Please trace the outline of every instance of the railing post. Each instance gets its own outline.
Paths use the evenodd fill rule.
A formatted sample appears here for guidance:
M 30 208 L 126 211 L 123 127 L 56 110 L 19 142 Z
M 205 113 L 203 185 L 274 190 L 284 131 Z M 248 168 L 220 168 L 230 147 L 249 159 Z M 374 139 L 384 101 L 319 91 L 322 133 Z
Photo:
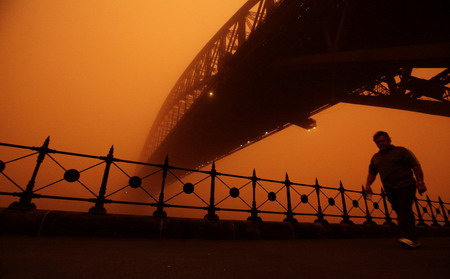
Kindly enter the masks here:
M 340 181 L 340 185 L 339 190 L 341 194 L 343 210 L 343 220 L 339 223 L 344 224 L 354 224 L 350 219 L 350 217 L 349 217 L 346 205 L 345 195 L 345 191 L 346 191 L 343 186 L 342 181 Z
M 284 220 L 284 222 L 296 223 L 298 222 L 294 217 L 294 215 L 292 209 L 291 198 L 290 191 L 291 183 L 289 179 L 287 172 L 286 174 L 285 181 L 284 185 L 285 184 L 287 196 L 287 208 L 286 217 Z
M 434 214 L 433 207 L 430 199 L 428 195 L 426 197 L 427 199 L 427 203 L 429 207 L 430 211 L 430 212 L 432 219 L 433 226 L 439 226 L 439 225 L 436 218 Z
M 418 224 L 416 225 L 423 226 L 427 226 L 423 219 L 422 215 L 420 211 L 420 207 L 419 206 L 417 197 L 415 197 L 414 200 L 415 205 L 418 218 Z
M 318 211 L 317 215 L 318 219 L 313 222 L 316 223 L 328 224 L 328 221 L 324 219 L 324 218 L 321 206 L 320 197 L 320 186 L 318 182 L 318 180 L 316 177 L 315 184 L 315 189 L 317 197 Z
M 162 218 L 166 218 L 167 214 L 164 210 L 164 199 L 165 183 L 167 176 L 167 175 L 169 168 L 169 162 L 168 164 L 169 159 L 166 155 L 163 167 L 162 181 L 160 193 L 156 211 L 153 213 L 153 217 Z
M 42 146 L 38 149 L 39 153 L 35 167 L 32 175 L 29 181 L 25 190 L 22 194 L 18 202 L 14 202 L 7 207 L 10 209 L 28 210 L 32 210 L 36 209 L 35 203 L 31 203 L 33 196 L 33 190 L 35 185 L 35 181 L 39 170 L 42 163 L 46 155 L 49 151 L 48 147 L 49 145 L 50 137 L 47 138 Z
M 114 147 L 112 146 L 109 151 L 108 155 L 106 157 L 105 162 L 106 164 L 100 188 L 98 197 L 97 197 L 95 205 L 89 209 L 89 213 L 94 214 L 106 214 L 106 210 L 104 207 L 106 190 L 111 164 L 113 163 L 114 157 L 113 158 Z
M 395 225 L 392 221 L 392 219 L 389 213 L 389 210 L 387 204 L 386 198 L 386 194 L 384 190 L 384 189 L 381 190 L 381 194 L 383 202 L 383 203 L 385 210 L 385 220 L 384 224 L 387 225 Z
M 445 226 L 450 226 L 450 221 L 449 223 L 448 217 L 445 206 L 444 207 L 444 203 L 441 198 L 440 196 L 439 198 L 439 202 L 441 209 L 442 213 L 444 217 Z
M 366 224 L 374 225 L 376 224 L 373 220 L 368 207 L 367 198 L 367 194 L 365 190 L 364 186 L 362 186 L 362 193 L 365 205 L 366 211 L 366 221 L 363 223 Z
M 247 220 L 249 221 L 258 222 L 262 222 L 262 221 L 261 217 L 258 216 L 258 212 L 256 204 L 256 192 L 257 178 L 255 168 L 253 171 L 252 179 L 251 177 L 252 183 L 252 190 L 253 200 L 252 204 L 251 215 Z
M 210 197 L 210 202 L 208 207 L 208 211 L 207 215 L 204 216 L 205 219 L 209 221 L 218 221 L 219 219 L 218 215 L 215 214 L 216 209 L 215 208 L 215 179 L 217 175 L 216 169 L 215 166 L 215 162 L 213 162 L 211 172 L 211 178 Z

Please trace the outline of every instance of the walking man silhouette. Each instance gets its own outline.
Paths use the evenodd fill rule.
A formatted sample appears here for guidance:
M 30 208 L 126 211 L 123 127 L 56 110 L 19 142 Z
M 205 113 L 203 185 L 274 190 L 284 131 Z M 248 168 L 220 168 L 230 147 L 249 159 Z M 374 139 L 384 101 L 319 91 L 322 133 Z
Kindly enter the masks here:
M 372 192 L 371 186 L 379 172 L 380 178 L 387 197 L 397 215 L 399 230 L 399 242 L 404 246 L 414 248 L 419 247 L 420 243 L 418 239 L 415 224 L 415 218 L 412 207 L 416 191 L 416 189 L 421 196 L 427 189 L 424 181 L 423 172 L 419 162 L 412 152 L 403 147 L 391 145 L 391 139 L 387 132 L 379 131 L 372 137 L 380 152 L 375 153 L 370 162 L 368 175 L 365 187 L 366 193 L 371 194 Z

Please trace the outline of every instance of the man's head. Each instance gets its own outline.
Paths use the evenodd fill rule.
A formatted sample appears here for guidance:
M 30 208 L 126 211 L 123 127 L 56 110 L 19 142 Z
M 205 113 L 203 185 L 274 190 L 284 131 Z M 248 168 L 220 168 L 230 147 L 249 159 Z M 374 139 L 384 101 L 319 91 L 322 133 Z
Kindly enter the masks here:
M 387 132 L 383 131 L 379 131 L 374 134 L 373 139 L 377 146 L 380 150 L 383 150 L 387 148 L 391 145 L 391 141 L 390 137 Z

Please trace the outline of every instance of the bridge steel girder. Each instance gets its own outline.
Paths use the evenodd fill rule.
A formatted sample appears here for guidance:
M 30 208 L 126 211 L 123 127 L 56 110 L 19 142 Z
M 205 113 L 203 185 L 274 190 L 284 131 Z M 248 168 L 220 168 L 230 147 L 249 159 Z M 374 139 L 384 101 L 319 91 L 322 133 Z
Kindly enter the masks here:
M 270 10 L 274 9 L 281 0 L 249 0 L 243 5 L 235 15 L 227 21 L 224 25 L 210 40 L 195 57 L 180 77 L 170 92 L 159 112 L 150 132 L 146 147 L 146 156 L 151 154 L 170 132 L 170 131 L 190 108 L 197 99 L 201 96 L 208 93 L 210 89 L 214 88 L 219 73 L 230 58 L 245 42 L 256 28 L 264 22 L 265 18 Z
M 144 157 L 155 163 L 162 162 L 167 154 L 173 164 L 189 168 L 196 168 L 240 149 L 294 123 L 303 123 L 317 112 L 340 102 L 347 102 L 408 110 L 439 115 L 449 116 L 450 95 L 448 90 L 450 59 L 450 2 L 433 0 L 427 1 L 412 1 L 405 5 L 396 1 L 304 0 L 280 0 L 276 1 L 250 0 L 228 21 L 201 51 L 179 79 L 166 100 L 150 132 Z M 414 67 L 436 67 L 443 68 L 439 74 L 427 80 L 414 76 Z
M 400 46 L 378 48 L 374 49 L 368 49 L 344 51 L 337 51 L 289 58 L 279 62 L 273 67 L 301 69 L 300 68 L 308 69 L 323 68 L 321 69 L 344 68 L 350 68 L 368 64 L 379 67 L 405 67 L 430 68 L 446 68 L 450 63 L 450 42 L 443 42 L 441 43 L 436 43 Z
M 422 100 L 417 100 L 406 98 L 402 98 L 400 99 L 389 96 L 347 96 L 349 97 L 342 98 L 340 102 L 355 104 L 381 107 L 395 109 L 417 112 L 442 116 L 450 117 L 450 103 L 438 102 L 434 101 Z
M 396 73 L 391 73 L 369 83 L 354 91 L 340 96 L 339 99 L 342 102 L 406 110 L 423 113 L 450 117 L 450 88 L 446 86 L 450 81 L 450 69 L 446 68 L 434 76 L 428 79 L 419 78 L 412 76 L 412 68 L 402 68 Z

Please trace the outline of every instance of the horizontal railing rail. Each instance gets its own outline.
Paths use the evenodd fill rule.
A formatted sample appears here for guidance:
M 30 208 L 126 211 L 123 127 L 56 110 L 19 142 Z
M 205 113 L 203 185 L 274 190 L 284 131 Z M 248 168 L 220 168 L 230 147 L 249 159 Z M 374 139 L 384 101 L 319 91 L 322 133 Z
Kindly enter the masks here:
M 206 213 L 204 218 L 211 221 L 219 220 L 218 212 L 228 214 L 228 218 L 242 218 L 242 214 L 246 215 L 248 221 L 261 222 L 263 217 L 274 216 L 284 216 L 285 222 L 312 221 L 321 223 L 336 222 L 351 224 L 355 222 L 393 224 L 396 219 L 395 214 L 387 201 L 385 192 L 375 193 L 370 197 L 364 190 L 346 189 L 341 181 L 338 188 L 329 187 L 320 185 L 317 179 L 314 184 L 292 182 L 287 173 L 283 181 L 258 177 L 254 169 L 251 176 L 238 175 L 218 172 L 214 162 L 209 170 L 197 170 L 171 166 L 167 157 L 162 165 L 115 158 L 113 146 L 105 157 L 56 150 L 49 148 L 49 138 L 39 147 L 0 143 L 0 196 L 20 198 L 9 205 L 9 209 L 26 210 L 36 210 L 35 199 L 81 202 L 93 204 L 88 213 L 95 214 L 107 214 L 107 205 L 132 205 L 155 209 L 152 216 L 163 218 L 168 217 L 167 210 L 176 209 L 174 216 L 185 210 L 195 210 Z M 439 197 L 436 202 L 427 197 L 416 198 L 413 206 L 418 225 L 450 226 L 448 218 L 450 206 Z M 137 166 L 147 168 L 142 176 L 130 175 L 135 170 L 129 169 Z M 30 168 L 31 176 L 27 183 L 23 181 L 23 177 L 28 175 L 26 168 Z M 80 185 L 82 195 L 71 185 Z M 75 168 L 64 167 L 70 165 L 86 165 Z M 87 162 L 79 162 L 80 159 L 94 160 Z M 37 156 L 36 162 L 28 160 Z M 28 154 L 13 151 L 32 152 Z M 91 184 L 98 185 L 94 189 Z M 120 192 L 122 197 L 116 198 Z

